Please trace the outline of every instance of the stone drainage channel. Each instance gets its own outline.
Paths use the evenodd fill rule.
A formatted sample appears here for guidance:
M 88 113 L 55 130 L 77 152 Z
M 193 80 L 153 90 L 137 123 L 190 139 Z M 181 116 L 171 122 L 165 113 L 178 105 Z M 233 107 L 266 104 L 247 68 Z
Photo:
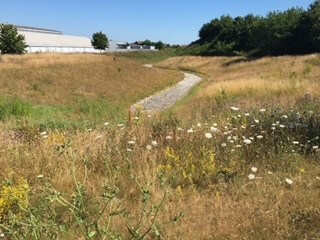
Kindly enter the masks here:
M 130 116 L 133 116 L 137 110 L 138 111 L 145 112 L 150 114 L 160 112 L 170 108 L 186 96 L 187 96 L 191 89 L 198 84 L 204 79 L 194 74 L 188 73 L 184 73 L 184 79 L 174 86 L 166 89 L 148 97 L 136 103 L 130 107 Z M 143 66 L 151 68 L 154 67 L 149 64 Z

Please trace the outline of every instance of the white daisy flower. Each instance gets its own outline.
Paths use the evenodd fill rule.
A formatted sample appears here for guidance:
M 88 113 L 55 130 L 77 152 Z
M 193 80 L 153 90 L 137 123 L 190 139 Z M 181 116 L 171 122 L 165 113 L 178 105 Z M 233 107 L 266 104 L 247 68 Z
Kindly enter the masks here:
M 255 167 L 251 167 L 251 171 L 254 173 L 257 172 L 258 169 Z
M 146 148 L 146 149 L 150 151 L 151 149 L 152 151 L 152 146 L 151 145 L 147 145 Z
M 166 140 L 171 140 L 173 138 L 170 136 L 166 136 Z
M 157 146 L 158 142 L 157 144 L 157 141 L 153 141 L 150 143 L 154 146 Z
M 206 133 L 205 136 L 207 139 L 212 139 L 212 134 L 210 133 Z
M 263 136 L 261 135 L 259 135 L 255 138 L 259 139 L 263 139 Z
M 291 142 L 295 145 L 299 145 L 299 143 L 300 142 L 296 141 Z
M 211 132 L 218 132 L 218 128 L 214 127 L 211 127 Z
M 226 143 L 222 143 L 221 145 L 222 147 L 226 147 L 228 145 Z
M 263 109 L 258 110 L 262 113 L 267 112 L 265 111 L 267 110 Z
M 292 180 L 288 178 L 286 178 L 285 181 L 287 184 L 292 185 L 293 184 L 293 180 Z
M 239 111 L 239 108 L 235 107 L 231 107 L 229 108 L 233 111 Z
M 248 175 L 249 180 L 254 180 L 256 178 L 254 174 L 252 174 L 252 173 Z
M 187 133 L 193 133 L 194 132 L 193 129 L 189 129 L 188 131 L 187 129 Z
M 131 141 L 133 140 L 129 141 L 128 140 L 128 144 L 133 145 L 135 144 L 135 141 Z
M 249 139 L 245 139 L 243 142 L 248 145 L 249 145 L 253 142 Z

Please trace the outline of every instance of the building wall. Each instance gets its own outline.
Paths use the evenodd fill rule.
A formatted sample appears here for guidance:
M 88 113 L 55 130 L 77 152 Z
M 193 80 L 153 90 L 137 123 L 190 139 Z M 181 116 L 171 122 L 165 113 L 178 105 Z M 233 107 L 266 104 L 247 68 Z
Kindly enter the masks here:
M 34 46 L 30 46 L 32 47 L 27 47 L 27 49 L 26 49 L 28 53 L 35 53 L 39 52 L 46 53 L 100 53 L 100 51 L 95 49 L 92 46 L 91 48 L 87 47 L 82 48 L 80 47 L 65 47 L 61 46 L 55 47 L 44 47 L 38 46 L 40 47 Z

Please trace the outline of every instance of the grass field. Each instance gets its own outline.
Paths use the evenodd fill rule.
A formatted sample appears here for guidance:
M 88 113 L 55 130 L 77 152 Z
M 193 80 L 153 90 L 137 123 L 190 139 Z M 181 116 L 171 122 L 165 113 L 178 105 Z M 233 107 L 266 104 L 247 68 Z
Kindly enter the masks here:
M 320 60 L 319 55 L 292 57 L 266 58 L 251 61 L 239 58 L 219 58 L 175 57 L 156 64 L 163 69 L 146 69 L 141 66 L 140 57 L 117 57 L 115 64 L 111 56 L 50 56 L 40 55 L 33 69 L 31 80 L 36 79 L 53 66 L 65 70 L 65 89 L 61 89 L 61 102 L 53 97 L 55 91 L 42 102 L 27 90 L 18 97 L 28 101 L 24 107 L 3 107 L 1 114 L 15 120 L 1 120 L 0 143 L 0 227 L 5 239 L 222 239 L 320 239 L 320 170 L 319 166 L 320 129 L 319 88 Z M 181 77 L 177 69 L 196 72 L 206 78 L 192 93 L 172 110 L 163 115 L 151 117 L 140 114 L 131 123 L 123 122 L 103 123 L 101 115 L 92 129 L 75 126 L 74 130 L 30 124 L 19 117 L 36 103 L 45 106 L 65 105 L 72 108 L 78 104 L 70 94 L 69 86 L 77 86 L 83 89 L 82 94 L 96 103 L 96 94 L 104 91 L 114 95 L 119 91 L 123 94 L 110 100 L 117 106 L 125 106 L 135 99 L 135 92 L 142 87 L 141 96 L 155 91 L 154 86 L 170 85 Z M 102 90 L 103 84 L 91 89 L 84 80 L 80 85 L 67 80 L 68 73 L 86 77 L 90 58 L 93 62 L 95 81 L 103 82 L 104 71 L 99 72 L 98 66 L 110 67 L 110 71 L 118 74 L 117 67 L 122 65 L 120 73 L 129 86 Z M 5 67 L 19 69 L 19 64 L 25 65 L 30 56 L 2 58 Z M 54 107 L 50 110 L 43 111 L 42 115 L 34 114 L 29 117 L 35 121 L 45 115 L 59 120 L 67 115 Z M 127 83 L 134 75 L 147 74 L 154 80 L 146 85 L 140 82 Z M 99 107 L 88 108 L 81 120 L 89 119 Z M 10 98 L 16 94 L 12 87 L 0 90 Z M 131 71 L 122 69 L 127 62 L 133 65 Z M 82 66 L 84 70 L 71 71 L 70 64 L 74 67 Z M 23 88 L 22 74 L 16 81 L 22 84 L 15 88 Z M 162 82 L 164 76 L 169 76 L 173 79 Z M 82 65 L 80 59 L 86 59 L 86 64 Z M 71 117 L 74 122 L 80 121 L 75 117 Z
M 141 99 L 181 80 L 183 75 L 175 71 L 145 68 L 139 62 L 131 60 L 127 57 L 116 56 L 82 55 L 58 55 L 37 54 L 22 56 L 1 56 L 0 61 L 0 119 L 8 118 L 12 115 L 18 115 L 12 117 L 25 117 L 32 121 L 50 121 L 49 116 L 53 119 L 61 119 L 68 122 L 85 118 L 95 122 L 119 119 L 126 117 L 130 105 Z

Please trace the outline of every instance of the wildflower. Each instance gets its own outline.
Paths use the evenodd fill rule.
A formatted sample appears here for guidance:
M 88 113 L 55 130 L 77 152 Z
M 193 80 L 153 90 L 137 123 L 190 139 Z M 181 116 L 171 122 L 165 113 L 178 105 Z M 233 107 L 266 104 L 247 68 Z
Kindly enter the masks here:
M 37 178 L 39 178 L 39 179 L 44 177 L 44 175 L 42 174 L 38 175 Z
M 248 113 L 244 113 L 244 116 L 250 116 L 250 114 Z
M 238 118 L 241 118 L 241 115 L 239 113 Z
M 128 140 L 128 144 L 133 145 L 135 144 L 135 141 L 131 141 L 133 140 L 129 141 Z
M 234 143 L 234 140 L 231 140 L 228 142 L 233 143 Z
M 243 146 L 240 145 L 236 145 L 237 148 L 241 148 Z
M 218 132 L 218 129 L 215 127 L 211 127 L 211 132 Z
M 136 115 L 135 120 L 139 120 L 139 116 L 138 118 Z
M 263 139 L 263 136 L 261 135 L 259 135 L 255 138 L 259 139 Z
M 157 146 L 158 142 L 157 144 L 157 141 L 153 141 L 150 143 L 154 146 Z
M 146 148 L 146 149 L 150 151 L 151 149 L 152 151 L 152 146 L 151 145 L 147 145 Z
M 205 136 L 207 139 L 212 139 L 212 134 L 210 133 L 206 133 Z
M 45 131 L 40 133 L 41 136 L 46 135 L 47 135 L 47 132 Z
M 47 139 L 48 137 L 48 135 L 46 135 L 42 136 L 43 139 Z
M 202 125 L 203 124 L 199 123 L 198 122 L 197 127 L 201 127 Z
M 105 122 L 104 125 L 107 126 L 109 125 L 109 122 Z
M 298 141 L 294 141 L 292 142 L 294 145 L 298 145 L 300 143 Z
M 239 111 L 239 108 L 235 107 L 231 107 L 231 110 L 234 111 Z
M 266 172 L 270 175 L 272 175 L 274 173 L 270 171 Z
M 257 119 L 255 119 L 254 122 L 258 124 L 260 121 Z
M 275 127 L 271 127 L 272 131 L 273 130 L 277 129 Z
M 254 180 L 256 178 L 254 174 L 252 174 L 252 173 L 248 175 L 249 180 Z
M 151 118 L 151 115 L 149 113 L 148 118 Z
M 249 139 L 245 139 L 243 142 L 248 145 L 249 145 L 253 142 Z
M 281 124 L 280 125 L 279 124 L 280 128 L 285 128 L 285 125 Z
M 166 136 L 166 140 L 171 140 L 173 138 L 170 136 Z
M 319 146 L 313 146 L 313 150 L 315 150 L 319 149 Z
M 283 115 L 282 118 L 287 119 L 289 117 L 287 115 Z
M 232 154 L 234 151 L 235 153 L 235 149 L 231 149 Z
M 125 126 L 123 125 L 125 124 L 119 124 L 116 126 L 121 127 Z
M 226 143 L 222 143 L 221 145 L 222 147 L 226 147 L 228 145 Z
M 213 127 L 217 127 L 218 126 L 216 122 L 215 124 L 214 122 Z
M 249 138 L 250 140 L 254 140 L 254 138 L 252 137 Z
M 90 132 L 94 130 L 92 128 L 88 128 L 90 129 L 88 129 L 86 130 Z
M 179 126 L 177 130 L 179 131 L 183 131 L 184 130 L 180 127 Z
M 189 129 L 188 131 L 187 129 L 187 133 L 193 133 L 193 129 Z
M 251 171 L 255 173 L 255 171 L 256 173 L 258 169 L 255 167 L 251 167 Z
M 128 152 L 132 152 L 132 149 L 127 149 Z
M 261 114 L 262 113 L 266 111 L 265 109 L 260 109 Z
M 293 180 L 292 180 L 288 178 L 286 178 L 285 181 L 287 184 L 292 185 L 293 184 Z

